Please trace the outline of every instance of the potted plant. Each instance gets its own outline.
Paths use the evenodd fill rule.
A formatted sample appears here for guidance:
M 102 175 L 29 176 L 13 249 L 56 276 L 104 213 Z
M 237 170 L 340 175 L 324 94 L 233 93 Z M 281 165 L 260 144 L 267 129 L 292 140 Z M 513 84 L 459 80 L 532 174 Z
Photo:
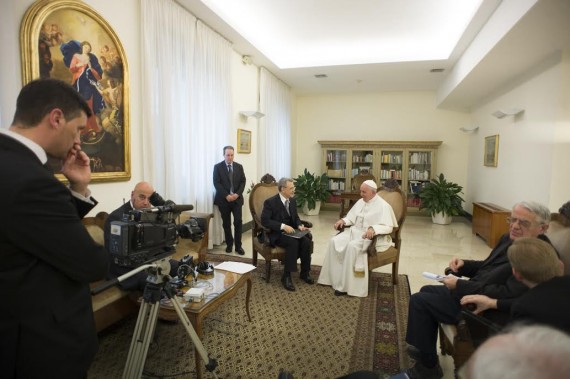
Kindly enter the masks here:
M 419 195 L 421 201 L 419 209 L 425 209 L 429 211 L 432 217 L 432 221 L 437 224 L 450 224 L 453 216 L 459 215 L 463 213 L 462 202 L 465 200 L 458 194 L 462 193 L 463 187 L 457 184 L 446 180 L 442 172 L 439 176 L 433 179 L 420 190 Z
M 330 194 L 327 189 L 328 187 L 328 176 L 324 173 L 319 176 L 312 173 L 311 174 L 306 168 L 303 173 L 294 179 L 295 191 L 295 199 L 296 197 L 298 207 L 303 208 L 303 212 L 307 215 L 318 215 L 322 201 L 326 201 Z

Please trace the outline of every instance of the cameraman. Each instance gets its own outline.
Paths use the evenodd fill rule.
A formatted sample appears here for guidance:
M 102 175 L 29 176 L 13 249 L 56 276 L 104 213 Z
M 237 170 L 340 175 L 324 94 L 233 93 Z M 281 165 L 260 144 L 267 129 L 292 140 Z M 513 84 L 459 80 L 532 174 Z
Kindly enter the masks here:
M 123 221 L 123 215 L 128 214 L 130 211 L 164 205 L 165 201 L 159 194 L 155 192 L 152 186 L 147 182 L 139 182 L 131 193 L 131 197 L 130 201 L 125 203 L 110 214 L 106 220 L 104 233 L 105 245 L 108 252 L 109 248 L 111 221 Z M 148 274 L 144 271 L 141 271 L 119 283 L 120 287 L 124 290 L 137 290 L 144 291 Z M 118 277 L 136 268 L 137 267 L 125 267 L 115 264 L 110 253 L 109 253 L 109 279 Z M 177 273 L 179 262 L 170 258 L 170 276 L 175 277 Z

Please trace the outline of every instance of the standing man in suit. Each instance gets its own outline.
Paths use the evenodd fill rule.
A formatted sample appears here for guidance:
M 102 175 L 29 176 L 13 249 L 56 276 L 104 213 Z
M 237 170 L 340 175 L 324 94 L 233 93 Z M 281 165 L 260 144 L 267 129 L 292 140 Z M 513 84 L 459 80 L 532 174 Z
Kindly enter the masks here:
M 282 278 L 282 283 L 285 288 L 290 291 L 296 291 L 289 273 L 297 271 L 297 259 L 301 259 L 301 267 L 300 278 L 308 284 L 314 284 L 314 280 L 310 277 L 311 250 L 310 252 L 312 236 L 308 233 L 300 238 L 295 238 L 288 235 L 300 231 L 308 230 L 301 222 L 298 213 L 295 198 L 294 200 L 295 188 L 292 178 L 281 178 L 278 183 L 278 194 L 265 200 L 261 216 L 261 222 L 264 227 L 271 229 L 269 236 L 271 246 L 282 246 L 286 251 L 285 266 Z
M 240 256 L 245 254 L 242 246 L 241 236 L 242 232 L 242 209 L 244 202 L 243 197 L 243 193 L 246 183 L 246 179 L 242 165 L 234 161 L 234 148 L 230 146 L 223 147 L 224 160 L 214 166 L 213 177 L 213 182 L 216 192 L 214 200 L 214 204 L 218 206 L 221 215 L 225 237 L 226 245 L 226 253 L 232 253 L 232 247 L 235 243 L 235 250 Z M 232 213 L 234 220 L 234 234 L 232 237 L 231 224 L 231 217 Z
M 0 129 L 0 197 L 5 201 L 0 219 L 0 291 L 2 298 L 0 305 L 0 375 L 4 378 L 85 377 L 97 349 L 97 341 L 89 283 L 103 278 L 107 269 L 107 254 L 104 247 L 94 242 L 80 220 L 97 204 L 88 188 L 91 177 L 90 159 L 80 148 L 80 135 L 91 113 L 89 106 L 70 85 L 56 79 L 41 79 L 30 82 L 23 87 L 17 99 L 15 115 L 10 129 Z M 57 179 L 47 165 L 48 156 L 62 160 L 61 172 L 69 182 L 65 185 Z

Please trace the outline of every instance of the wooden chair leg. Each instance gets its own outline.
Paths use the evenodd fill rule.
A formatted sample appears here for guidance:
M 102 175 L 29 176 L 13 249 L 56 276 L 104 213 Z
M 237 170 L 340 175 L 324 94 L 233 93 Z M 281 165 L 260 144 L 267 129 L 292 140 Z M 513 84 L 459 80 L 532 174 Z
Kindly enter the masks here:
M 265 269 L 266 273 L 266 282 L 269 283 L 270 279 L 271 264 L 271 260 L 269 259 L 266 260 L 266 265 Z
M 258 253 L 255 249 L 252 243 L 252 250 L 253 254 L 252 261 L 253 266 L 257 267 Z
M 393 283 L 394 285 L 398 285 L 398 262 L 394 262 L 392 265 L 392 275 Z

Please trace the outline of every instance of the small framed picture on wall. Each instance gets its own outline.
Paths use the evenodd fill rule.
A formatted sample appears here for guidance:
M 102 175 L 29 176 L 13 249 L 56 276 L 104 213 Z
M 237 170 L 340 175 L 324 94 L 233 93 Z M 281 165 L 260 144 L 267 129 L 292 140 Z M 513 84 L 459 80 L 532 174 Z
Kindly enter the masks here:
M 246 130 L 242 129 L 238 129 L 237 146 L 237 152 L 240 153 L 247 153 L 245 154 L 251 153 L 251 131 Z
M 484 166 L 493 167 L 497 167 L 498 161 L 499 134 L 491 136 L 485 137 L 484 158 Z

